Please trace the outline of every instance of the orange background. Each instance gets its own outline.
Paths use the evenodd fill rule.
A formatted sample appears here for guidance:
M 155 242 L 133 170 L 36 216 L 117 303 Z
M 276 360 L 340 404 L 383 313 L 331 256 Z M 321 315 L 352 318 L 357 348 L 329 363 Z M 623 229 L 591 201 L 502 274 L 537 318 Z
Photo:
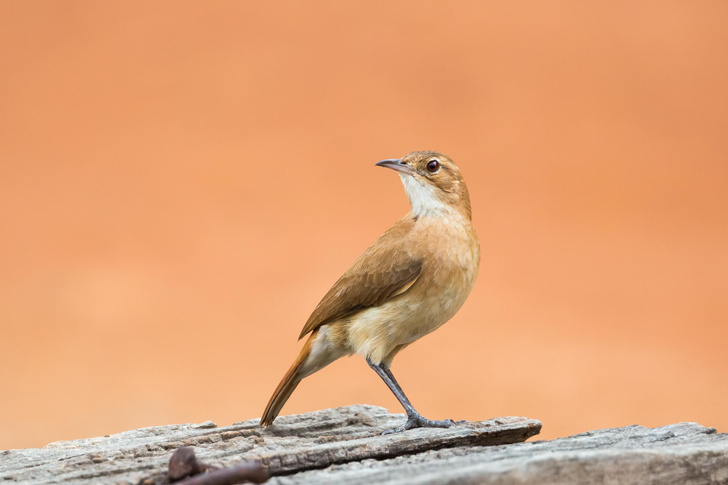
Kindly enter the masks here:
M 0 27 L 0 448 L 41 446 L 50 441 L 101 435 L 139 427 L 211 419 L 221 424 L 258 417 L 277 382 L 300 349 L 297 334 L 319 298 L 364 249 L 409 208 L 398 177 L 373 163 L 424 148 L 442 151 L 457 160 L 468 182 L 484 256 L 478 281 L 468 301 L 453 321 L 399 355 L 393 369 L 416 407 L 429 418 L 483 419 L 506 414 L 542 419 L 545 439 L 602 427 L 694 421 L 727 431 L 728 203 L 728 9 L 727 2 L 281 2 L 85 1 L 27 2 L 3 1 Z M 402 411 L 386 387 L 359 357 L 341 360 L 303 382 L 283 411 L 293 413 L 356 403 L 371 403 Z

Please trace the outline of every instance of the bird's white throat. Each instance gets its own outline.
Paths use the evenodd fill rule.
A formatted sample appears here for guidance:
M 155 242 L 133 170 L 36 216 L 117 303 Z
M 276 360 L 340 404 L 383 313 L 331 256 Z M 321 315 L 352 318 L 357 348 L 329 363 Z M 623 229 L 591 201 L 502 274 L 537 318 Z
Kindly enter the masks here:
M 448 212 L 452 212 L 452 208 L 442 202 L 436 193 L 437 189 L 427 182 L 420 182 L 412 175 L 400 173 L 400 177 L 402 181 L 412 209 L 412 215 L 416 217 L 441 215 Z

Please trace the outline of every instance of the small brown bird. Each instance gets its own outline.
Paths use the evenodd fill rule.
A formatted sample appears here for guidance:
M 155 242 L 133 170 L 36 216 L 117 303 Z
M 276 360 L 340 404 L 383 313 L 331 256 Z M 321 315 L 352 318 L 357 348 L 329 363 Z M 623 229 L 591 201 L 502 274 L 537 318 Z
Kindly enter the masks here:
M 429 151 L 411 152 L 401 159 L 382 160 L 375 165 L 393 169 L 399 173 L 412 209 L 366 250 L 332 287 L 315 308 L 298 339 L 310 334 L 300 354 L 279 384 L 268 403 L 261 419 L 261 426 L 270 426 L 301 380 L 341 357 L 356 353 L 362 355 L 370 366 L 383 380 L 405 409 L 407 416 L 405 424 L 387 432 L 397 432 L 416 427 L 449 427 L 455 423 L 451 420 L 437 421 L 426 419 L 416 411 L 400 387 L 390 369 L 394 356 L 414 341 L 435 330 L 447 321 L 460 309 L 472 288 L 478 272 L 480 257 L 479 241 L 471 223 L 471 209 L 468 190 L 458 168 L 452 160 L 440 153 Z

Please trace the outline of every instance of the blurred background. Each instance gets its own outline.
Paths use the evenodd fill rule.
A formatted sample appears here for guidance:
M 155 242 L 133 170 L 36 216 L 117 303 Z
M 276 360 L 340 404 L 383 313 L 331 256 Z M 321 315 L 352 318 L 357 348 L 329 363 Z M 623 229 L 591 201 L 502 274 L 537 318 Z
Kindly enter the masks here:
M 259 417 L 273 389 L 299 351 L 298 333 L 320 297 L 366 247 L 409 209 L 398 176 L 373 164 L 414 150 L 437 149 L 456 159 L 469 185 L 484 257 L 476 287 L 457 317 L 398 356 L 393 369 L 418 410 L 430 418 L 479 419 L 515 414 L 541 419 L 546 439 L 603 427 L 695 421 L 726 433 L 728 300 L 728 3 L 722 1 L 368 2 L 4 1 L 0 10 L 0 449 L 43 446 L 51 441 L 96 436 L 147 426 L 213 420 L 221 425 Z M 377 404 L 401 413 L 395 398 L 359 356 L 340 360 L 302 383 L 282 412 L 287 414 L 358 403 Z

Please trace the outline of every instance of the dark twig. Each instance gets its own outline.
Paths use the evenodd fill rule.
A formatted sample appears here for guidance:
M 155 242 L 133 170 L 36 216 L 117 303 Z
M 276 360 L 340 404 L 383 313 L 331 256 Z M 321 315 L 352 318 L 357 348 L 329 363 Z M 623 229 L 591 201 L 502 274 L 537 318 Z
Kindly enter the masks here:
M 230 485 L 245 482 L 262 483 L 268 480 L 270 475 L 259 462 L 247 462 L 243 464 L 226 468 L 214 469 L 198 460 L 192 447 L 183 447 L 176 450 L 170 459 L 168 474 L 170 482 L 177 482 L 177 485 Z M 187 478 L 185 481 L 178 481 Z
M 175 482 L 183 479 L 187 477 L 196 475 L 206 470 L 207 466 L 196 458 L 193 447 L 181 447 L 175 451 L 170 459 L 169 464 L 168 475 L 170 482 Z
M 249 462 L 244 464 L 226 468 L 222 468 L 195 476 L 178 483 L 178 485 L 230 485 L 240 483 L 247 481 L 258 484 L 263 483 L 271 477 L 260 462 Z

